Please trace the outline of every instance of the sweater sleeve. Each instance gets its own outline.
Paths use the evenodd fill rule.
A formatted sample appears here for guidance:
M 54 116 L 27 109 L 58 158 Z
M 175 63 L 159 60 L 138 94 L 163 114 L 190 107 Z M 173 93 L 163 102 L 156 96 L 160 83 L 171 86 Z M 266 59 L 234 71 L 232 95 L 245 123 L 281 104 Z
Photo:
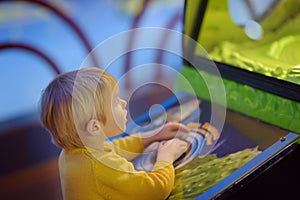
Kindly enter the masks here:
M 140 134 L 136 134 L 122 138 L 114 140 L 112 143 L 114 145 L 114 149 L 117 154 L 127 159 L 127 160 L 131 160 L 133 159 L 141 153 L 144 149 Z
M 122 169 L 117 169 L 113 167 L 109 167 L 106 165 L 97 164 L 95 171 L 98 184 L 98 188 L 103 188 L 103 184 L 109 188 L 107 191 L 109 196 L 114 197 L 111 199 L 127 199 L 136 200 L 134 199 L 153 200 L 166 199 L 170 193 L 173 187 L 174 183 L 174 168 L 172 164 L 165 161 L 160 161 L 155 164 L 152 172 L 136 171 L 133 168 L 132 164 L 124 159 L 116 155 L 117 156 L 112 157 L 112 156 L 107 157 L 114 166 L 122 166 Z

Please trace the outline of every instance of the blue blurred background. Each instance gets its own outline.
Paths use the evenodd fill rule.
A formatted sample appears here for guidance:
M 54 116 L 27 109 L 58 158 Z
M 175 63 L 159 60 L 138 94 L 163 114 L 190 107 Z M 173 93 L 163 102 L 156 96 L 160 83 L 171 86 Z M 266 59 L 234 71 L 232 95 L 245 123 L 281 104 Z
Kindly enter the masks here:
M 26 48 L 31 48 L 46 56 L 63 72 L 79 68 L 81 64 L 88 54 L 89 48 L 93 49 L 107 39 L 112 36 L 133 28 L 142 27 L 164 27 L 182 32 L 182 14 L 184 3 L 182 0 L 147 1 L 137 0 L 97 0 L 83 1 L 68 1 L 42 1 L 42 4 L 37 1 L 1 1 L 0 8 L 0 45 L 2 45 L 0 53 L 0 89 L 1 93 L 0 104 L 0 123 L 18 117 L 27 115 L 37 110 L 37 104 L 41 91 L 56 74 L 49 63 L 38 54 Z M 139 54 L 135 56 L 131 56 L 131 67 L 140 64 L 155 61 L 155 53 L 148 51 L 147 53 Z M 163 63 L 178 69 L 181 67 L 181 60 L 171 56 L 167 56 Z M 126 55 L 117 62 L 118 66 L 112 74 L 115 76 L 121 76 L 124 71 Z M 67 20 L 71 21 L 82 34 L 81 38 Z M 172 41 L 180 48 L 181 48 L 181 41 Z M 56 13 L 62 13 L 67 19 L 63 18 Z M 13 45 L 23 45 L 20 47 L 10 47 Z M 12 45 L 9 47 L 4 45 Z

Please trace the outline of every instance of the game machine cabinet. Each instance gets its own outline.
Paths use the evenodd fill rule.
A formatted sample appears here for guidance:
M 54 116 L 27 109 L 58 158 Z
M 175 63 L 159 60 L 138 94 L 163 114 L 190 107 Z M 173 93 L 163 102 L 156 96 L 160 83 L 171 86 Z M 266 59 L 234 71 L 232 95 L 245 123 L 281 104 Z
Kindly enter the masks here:
M 183 46 L 184 64 L 181 74 L 176 81 L 177 94 L 161 103 L 164 109 L 152 109 L 150 113 L 146 113 L 136 119 L 134 123 L 128 123 L 128 134 L 153 129 L 168 121 L 174 121 L 183 123 L 190 127 L 191 132 L 185 136 L 180 138 L 190 143 L 190 147 L 185 154 L 174 163 L 175 169 L 175 186 L 168 199 L 300 199 L 297 189 L 300 185 L 298 181 L 300 177 L 298 159 L 300 155 L 299 145 L 300 121 L 300 50 L 300 0 L 270 0 L 266 1 L 244 0 L 186 0 L 185 5 Z M 151 171 L 156 155 L 155 150 L 162 141 L 150 145 L 141 156 L 137 157 L 133 162 L 137 170 Z

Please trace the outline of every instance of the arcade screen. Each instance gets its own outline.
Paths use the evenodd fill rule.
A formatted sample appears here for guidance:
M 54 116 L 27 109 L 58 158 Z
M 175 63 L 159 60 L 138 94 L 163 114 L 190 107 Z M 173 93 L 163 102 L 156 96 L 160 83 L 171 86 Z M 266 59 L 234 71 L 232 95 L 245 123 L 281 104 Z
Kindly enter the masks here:
M 175 184 L 173 190 L 168 199 L 206 199 L 215 198 L 231 186 L 250 174 L 291 144 L 298 136 L 285 130 L 270 125 L 231 110 L 227 110 L 225 122 L 222 130 L 219 130 L 210 123 L 211 113 L 211 103 L 201 99 L 192 97 L 188 94 L 183 93 L 170 98 L 161 104 L 164 108 L 159 107 L 148 112 L 136 119 L 134 123 L 128 123 L 128 134 L 154 129 L 169 121 L 179 122 L 187 125 L 191 131 L 184 137 L 180 138 L 190 143 L 190 147 L 179 159 L 174 162 L 175 172 Z M 142 155 L 136 158 L 132 161 L 136 170 L 151 171 L 156 158 L 156 150 L 160 142 L 156 142 L 147 147 Z M 180 100 L 177 99 L 180 95 Z

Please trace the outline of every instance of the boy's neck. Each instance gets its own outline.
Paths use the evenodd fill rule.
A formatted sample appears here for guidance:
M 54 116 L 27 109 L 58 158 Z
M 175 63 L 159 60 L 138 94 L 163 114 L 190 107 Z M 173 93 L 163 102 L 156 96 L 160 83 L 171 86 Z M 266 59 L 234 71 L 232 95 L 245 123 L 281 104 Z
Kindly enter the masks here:
M 89 138 L 85 141 L 85 146 L 86 146 L 93 149 L 104 151 L 104 143 L 105 139 L 103 137 L 99 137 L 93 136 L 95 137 Z

